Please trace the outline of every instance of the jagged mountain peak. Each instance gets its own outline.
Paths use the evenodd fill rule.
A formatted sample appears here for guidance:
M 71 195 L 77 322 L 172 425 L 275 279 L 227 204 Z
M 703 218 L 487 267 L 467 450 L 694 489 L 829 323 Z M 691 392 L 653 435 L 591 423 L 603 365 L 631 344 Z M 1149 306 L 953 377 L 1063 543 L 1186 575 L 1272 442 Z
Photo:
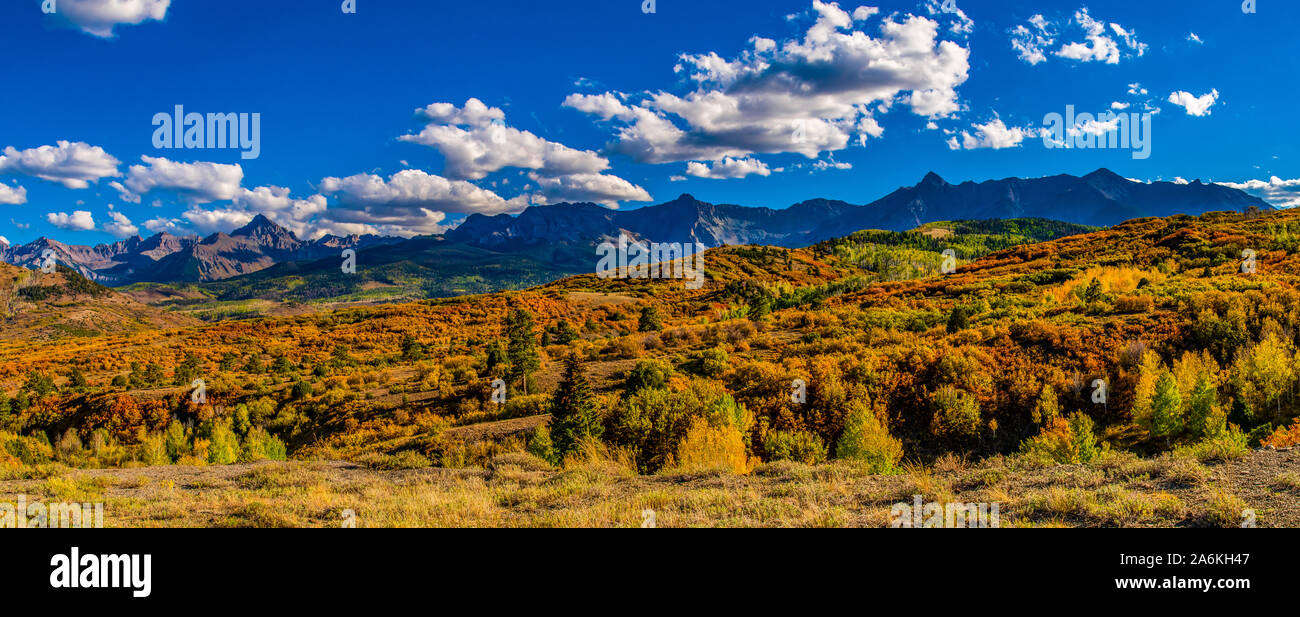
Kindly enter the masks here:
M 947 186 L 949 183 L 934 171 L 929 171 L 924 177 L 918 186 Z
M 1102 167 L 1084 176 L 1084 179 L 1092 180 L 1095 179 L 1104 179 L 1108 180 L 1129 182 L 1130 181 L 1107 168 Z
M 239 236 L 257 239 L 281 239 L 297 241 L 296 236 L 290 231 L 274 222 L 264 215 L 258 214 L 247 224 L 242 227 L 231 232 L 229 236 Z

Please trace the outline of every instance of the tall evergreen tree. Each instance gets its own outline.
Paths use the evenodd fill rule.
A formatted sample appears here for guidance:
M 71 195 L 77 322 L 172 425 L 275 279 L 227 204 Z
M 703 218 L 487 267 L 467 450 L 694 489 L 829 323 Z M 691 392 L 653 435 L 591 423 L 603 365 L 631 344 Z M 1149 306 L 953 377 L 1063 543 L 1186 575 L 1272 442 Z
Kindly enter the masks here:
M 519 383 L 524 394 L 528 393 L 527 379 L 540 367 L 540 360 L 536 348 L 536 337 L 532 313 L 523 309 L 517 309 L 509 314 L 506 320 L 507 342 L 507 357 L 509 364 L 508 376 L 510 381 Z
M 969 309 L 963 306 L 956 306 L 950 313 L 946 328 L 948 333 L 956 333 L 969 327 Z
M 402 360 L 407 361 L 418 361 L 425 359 L 425 346 L 421 343 L 410 333 L 406 333 L 403 338 L 401 345 Z
M 52 380 L 46 375 L 35 370 L 33 370 L 28 373 L 24 389 L 32 394 L 32 398 L 39 400 L 56 391 L 56 388 Z
M 576 450 L 582 438 L 587 437 L 599 438 L 602 434 L 603 430 L 592 392 L 583 367 L 575 353 L 567 358 L 562 380 L 552 399 L 550 410 L 551 416 L 550 433 L 557 459 L 562 461 L 566 455 Z
M 498 375 L 498 369 L 507 363 L 506 353 L 501 347 L 499 342 L 494 340 L 487 346 L 486 355 L 486 367 L 489 373 L 494 375 Z
M 579 333 L 569 321 L 560 321 L 556 329 L 556 334 L 554 338 L 554 342 L 562 345 L 566 345 L 578 338 Z
M 67 374 L 68 380 L 68 386 L 74 388 L 84 388 L 88 386 L 88 381 L 82 372 L 79 367 L 73 366 Z
M 1216 431 L 1213 418 L 1215 411 L 1216 392 L 1207 375 L 1203 374 L 1198 377 L 1194 390 L 1187 400 L 1186 426 L 1189 434 L 1195 438 L 1210 436 Z
M 652 305 L 647 305 L 641 309 L 639 320 L 638 329 L 641 332 L 661 331 L 663 328 L 657 308 Z
M 1032 413 L 1032 418 L 1036 424 L 1050 425 L 1055 418 L 1059 416 L 1060 412 L 1060 407 L 1059 398 L 1050 384 L 1044 384 L 1040 391 L 1039 397 Z
M 1164 372 L 1157 381 L 1155 391 L 1151 403 L 1151 421 L 1150 432 L 1157 437 L 1165 437 L 1168 447 L 1173 436 L 1177 435 L 1182 429 L 1182 399 L 1175 378 L 1171 372 Z
M 1097 278 L 1093 278 L 1087 286 L 1083 289 L 1081 297 L 1086 304 L 1091 304 L 1102 299 L 1104 292 L 1102 284 Z

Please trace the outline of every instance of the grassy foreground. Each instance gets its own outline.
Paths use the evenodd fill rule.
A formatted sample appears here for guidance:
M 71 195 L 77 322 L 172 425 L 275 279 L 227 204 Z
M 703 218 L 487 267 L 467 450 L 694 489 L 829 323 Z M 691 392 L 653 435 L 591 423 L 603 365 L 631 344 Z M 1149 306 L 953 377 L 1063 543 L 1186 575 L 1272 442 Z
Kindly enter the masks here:
M 928 502 L 999 502 L 1002 526 L 1240 526 L 1251 509 L 1257 527 L 1300 527 L 1300 451 L 1254 451 L 1232 462 L 1203 464 L 1192 457 L 1168 455 L 1148 460 L 1120 452 L 1089 464 L 1034 467 L 1022 458 L 995 457 L 972 465 L 950 456 L 929 469 L 914 468 L 898 475 L 870 475 L 843 461 L 814 467 L 786 461 L 761 465 L 747 476 L 723 472 L 637 474 L 610 460 L 579 463 L 560 471 L 525 453 L 500 455 L 484 468 L 379 471 L 340 461 L 298 461 L 200 467 L 177 466 L 84 470 L 51 467 L 12 473 L 0 483 L 0 502 L 13 502 L 22 494 L 30 501 L 63 502 L 104 501 L 106 527 L 343 527 L 351 510 L 356 527 L 640 527 L 652 509 L 656 526 L 889 527 L 891 506 L 920 494 Z

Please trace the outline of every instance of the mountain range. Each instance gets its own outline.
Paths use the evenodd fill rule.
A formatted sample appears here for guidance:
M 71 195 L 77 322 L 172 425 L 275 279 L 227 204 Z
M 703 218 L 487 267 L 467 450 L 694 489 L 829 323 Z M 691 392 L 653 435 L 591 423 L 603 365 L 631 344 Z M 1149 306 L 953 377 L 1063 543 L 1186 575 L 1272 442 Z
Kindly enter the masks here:
M 841 201 L 818 199 L 802 202 L 781 210 L 704 203 L 687 194 L 664 204 L 627 211 L 610 210 L 594 204 L 566 204 L 530 208 L 519 215 L 473 215 L 445 236 L 450 240 L 487 248 L 514 246 L 588 244 L 595 238 L 617 237 L 621 231 L 633 237 L 665 242 L 699 242 L 707 246 L 760 244 L 799 248 L 866 229 L 904 231 L 933 221 L 1038 218 L 1106 228 L 1130 219 L 1184 214 L 1195 215 L 1218 210 L 1242 211 L 1252 206 L 1268 211 L 1274 207 L 1239 190 L 1215 184 L 1158 182 L 1151 184 L 1129 180 L 1103 168 L 1083 177 L 1063 175 L 1031 179 L 1018 178 L 951 184 L 931 171 L 915 186 L 901 188 L 870 204 L 859 206 Z
M 112 244 L 90 247 L 69 245 L 45 238 L 15 247 L 0 246 L 0 261 L 35 268 L 48 248 L 57 260 L 91 280 L 114 287 L 139 282 L 206 282 L 233 279 L 223 293 L 242 288 L 241 298 L 276 277 L 337 270 L 341 249 L 357 249 L 359 269 L 384 267 L 386 271 L 367 280 L 379 286 L 399 286 L 412 280 L 446 279 L 422 291 L 436 296 L 492 291 L 494 285 L 513 276 L 517 283 L 541 283 L 548 277 L 591 271 L 594 244 L 626 234 L 632 239 L 662 242 L 697 242 L 707 246 L 758 244 L 796 248 L 870 229 L 902 231 L 933 221 L 1026 218 L 1040 218 L 1093 226 L 1111 226 L 1130 219 L 1217 211 L 1272 210 L 1270 204 L 1239 190 L 1215 184 L 1132 181 L 1103 168 L 1082 177 L 1063 175 L 1028 179 L 1016 178 L 952 184 L 931 171 L 915 186 L 903 187 L 865 206 L 824 199 L 809 200 L 781 209 L 705 203 L 687 195 L 662 204 L 622 212 L 587 202 L 530 207 L 517 215 L 473 215 L 443 235 L 406 239 L 372 236 L 329 236 L 307 242 L 261 215 L 240 229 L 203 238 L 160 233 L 146 239 L 135 237 Z M 242 275 L 261 274 L 244 282 Z
M 344 248 L 360 249 L 377 245 L 396 243 L 401 239 L 375 236 L 327 236 L 311 241 L 301 241 L 290 231 L 259 214 L 246 225 L 229 233 L 217 233 L 207 236 L 178 236 L 163 232 L 144 239 L 137 236 L 114 243 L 90 247 L 67 244 L 44 237 L 28 244 L 11 247 L 0 246 L 0 261 L 38 269 L 47 251 L 52 251 L 55 259 L 88 279 L 105 285 L 120 286 L 141 282 L 201 282 L 225 279 L 258 271 L 282 262 L 316 260 L 331 255 L 338 256 Z

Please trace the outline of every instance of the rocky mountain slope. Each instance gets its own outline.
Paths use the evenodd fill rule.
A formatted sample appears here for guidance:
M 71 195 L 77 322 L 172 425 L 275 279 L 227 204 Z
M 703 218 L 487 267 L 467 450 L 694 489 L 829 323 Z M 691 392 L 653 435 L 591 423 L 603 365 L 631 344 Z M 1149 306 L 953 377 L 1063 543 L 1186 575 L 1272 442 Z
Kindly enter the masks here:
M 347 248 L 357 249 L 401 241 L 397 238 L 382 238 L 375 236 L 327 236 L 311 241 L 300 240 L 290 231 L 259 215 L 245 226 L 228 234 L 218 233 L 202 238 L 198 236 L 177 236 L 163 232 L 147 238 L 134 237 L 114 243 L 90 247 L 70 245 L 45 237 L 27 244 L 10 247 L 0 246 L 0 261 L 32 268 L 38 268 L 49 251 L 55 260 L 90 280 L 113 286 L 142 282 L 197 282 L 218 280 L 258 271 L 279 263 L 319 259 L 327 255 L 337 255 Z

